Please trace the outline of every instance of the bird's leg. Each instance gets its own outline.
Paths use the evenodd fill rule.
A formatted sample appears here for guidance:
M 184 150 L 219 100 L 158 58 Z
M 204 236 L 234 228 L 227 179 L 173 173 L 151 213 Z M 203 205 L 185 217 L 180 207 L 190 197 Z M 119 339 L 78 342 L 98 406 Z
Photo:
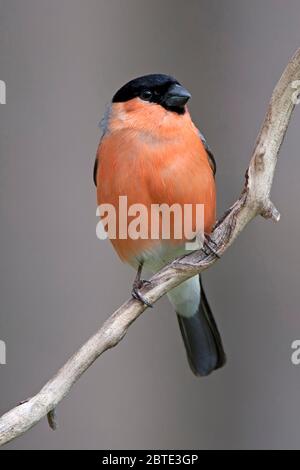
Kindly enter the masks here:
M 151 281 L 141 279 L 141 275 L 143 266 L 143 263 L 140 263 L 137 271 L 135 279 L 133 283 L 132 292 L 132 297 L 149 307 L 153 307 L 153 306 L 150 302 L 146 300 L 142 294 L 140 293 L 140 289 L 145 285 L 150 285 Z
M 203 247 L 206 254 L 210 254 L 204 249 L 207 248 L 208 248 L 209 252 L 213 253 L 217 258 L 220 258 L 220 255 L 216 252 L 217 245 L 211 238 L 209 234 L 205 233 L 204 236 Z

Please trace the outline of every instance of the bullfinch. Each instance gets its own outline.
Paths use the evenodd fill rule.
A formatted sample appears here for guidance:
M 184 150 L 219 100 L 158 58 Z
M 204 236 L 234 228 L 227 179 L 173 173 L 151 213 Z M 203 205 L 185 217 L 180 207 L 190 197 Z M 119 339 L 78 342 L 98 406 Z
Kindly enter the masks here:
M 169 204 L 179 204 L 182 208 L 187 204 L 194 206 L 200 203 L 204 208 L 204 229 L 206 244 L 213 250 L 208 238 L 216 221 L 216 192 L 215 179 L 216 165 L 213 155 L 204 138 L 192 121 L 186 104 L 192 96 L 177 80 L 170 76 L 161 74 L 151 74 L 131 80 L 115 93 L 102 121 L 102 132 L 94 167 L 94 181 L 97 188 L 97 205 L 109 204 L 115 207 L 118 221 L 119 201 L 121 196 L 126 196 L 128 207 L 140 203 L 150 211 L 152 205 Z M 221 338 L 204 290 L 201 277 L 197 275 L 186 281 L 169 292 L 168 296 L 176 312 L 190 367 L 196 376 L 205 376 L 224 365 L 226 360 Z M 145 281 L 141 280 L 142 266 L 154 273 L 174 258 L 187 252 L 185 235 L 175 238 L 173 231 L 167 241 L 161 235 L 157 237 L 123 237 L 117 235 L 111 239 L 114 248 L 121 259 L 137 269 L 137 275 L 133 285 L 132 296 L 148 305 L 148 301 L 142 296 L 139 290 Z

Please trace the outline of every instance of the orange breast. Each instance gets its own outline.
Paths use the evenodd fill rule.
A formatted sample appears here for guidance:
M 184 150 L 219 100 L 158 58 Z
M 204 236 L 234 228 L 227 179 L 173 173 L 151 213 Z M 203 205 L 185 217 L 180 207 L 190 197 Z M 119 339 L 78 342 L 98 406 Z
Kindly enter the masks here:
M 186 204 L 192 204 L 193 230 L 196 224 L 196 204 L 204 204 L 204 229 L 208 234 L 214 225 L 216 216 L 216 191 L 213 173 L 208 161 L 207 154 L 196 129 L 192 123 L 188 113 L 183 116 L 178 116 L 173 113 L 168 113 L 157 117 L 157 105 L 154 105 L 155 118 L 160 122 L 164 119 L 164 125 L 155 127 L 150 130 L 148 125 L 141 126 L 141 120 L 138 116 L 134 116 L 139 124 L 122 126 L 117 119 L 111 121 L 110 130 L 103 138 L 98 149 L 97 198 L 98 204 L 111 204 L 115 207 L 117 214 L 117 238 L 111 242 L 121 258 L 126 261 L 138 256 L 144 251 L 161 242 L 151 239 L 150 217 L 151 205 L 165 203 L 169 205 L 178 204 L 182 207 Z M 146 207 L 149 214 L 149 239 L 120 239 L 118 236 L 119 196 L 127 196 L 128 207 L 134 204 L 142 204 Z M 171 235 L 170 244 L 182 243 L 185 237 L 175 240 L 174 233 L 174 227 L 171 223 Z M 129 224 L 134 217 L 128 217 Z M 154 116 L 147 117 L 153 120 Z M 144 119 L 145 112 L 141 115 Z

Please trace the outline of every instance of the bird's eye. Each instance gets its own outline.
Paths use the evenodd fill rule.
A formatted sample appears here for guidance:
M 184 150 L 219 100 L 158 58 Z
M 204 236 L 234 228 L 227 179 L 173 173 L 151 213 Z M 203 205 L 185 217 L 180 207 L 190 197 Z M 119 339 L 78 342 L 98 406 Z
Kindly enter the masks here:
M 146 101 L 150 101 L 152 97 L 152 92 L 149 90 L 145 90 L 147 91 L 143 91 L 140 96 L 141 98 L 142 99 Z

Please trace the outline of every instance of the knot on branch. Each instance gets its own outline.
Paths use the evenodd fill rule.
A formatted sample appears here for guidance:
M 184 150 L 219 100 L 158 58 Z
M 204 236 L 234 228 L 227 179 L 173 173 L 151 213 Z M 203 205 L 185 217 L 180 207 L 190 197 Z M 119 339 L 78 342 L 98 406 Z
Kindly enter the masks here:
M 294 89 L 295 90 L 292 96 L 292 100 L 293 104 L 298 105 L 300 102 L 300 80 L 294 80 L 291 85 L 292 89 Z
M 56 409 L 54 408 L 48 412 L 47 417 L 48 423 L 50 428 L 54 431 L 57 429 L 57 420 Z
M 260 214 L 263 217 L 266 219 L 270 219 L 274 222 L 278 222 L 280 220 L 280 216 L 281 217 L 279 212 L 275 206 L 271 201 L 268 201 L 268 202 L 263 208 Z
M 264 157 L 266 152 L 265 145 L 263 144 L 261 144 L 257 150 L 257 152 L 254 158 L 254 167 L 256 172 L 260 172 L 264 171 L 265 167 Z

